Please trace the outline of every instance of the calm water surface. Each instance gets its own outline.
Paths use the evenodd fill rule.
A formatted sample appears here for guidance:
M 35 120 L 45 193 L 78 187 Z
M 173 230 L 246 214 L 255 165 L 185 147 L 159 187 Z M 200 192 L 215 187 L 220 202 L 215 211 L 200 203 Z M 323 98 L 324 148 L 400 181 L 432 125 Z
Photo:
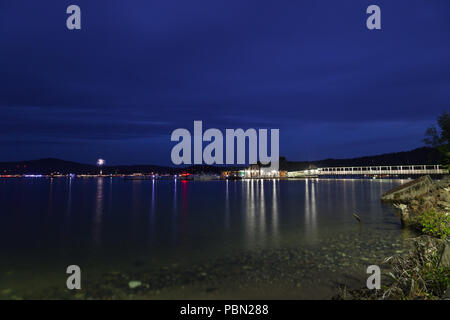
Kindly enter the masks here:
M 312 287 L 323 278 L 322 266 L 342 275 L 350 268 L 356 270 L 356 278 L 361 279 L 365 276 L 363 267 L 372 263 L 379 263 L 381 258 L 404 249 L 410 233 L 402 229 L 394 209 L 389 205 L 381 203 L 379 195 L 405 181 L 399 180 L 270 180 L 214 181 L 205 182 L 162 180 L 125 181 L 118 178 L 86 179 L 0 179 L 0 298 L 22 297 L 26 292 L 44 290 L 50 286 L 65 286 L 65 268 L 72 264 L 81 265 L 84 275 L 94 277 L 107 271 L 138 271 L 176 263 L 187 266 L 199 264 L 226 256 L 284 248 L 301 248 L 314 255 L 304 261 L 305 265 L 315 263 L 317 267 L 304 274 Z M 240 298 L 239 288 L 231 287 L 230 294 Z M 359 225 L 353 215 L 356 211 L 363 222 Z M 343 268 L 330 266 L 341 263 Z M 283 286 L 278 293 L 283 295 Z M 336 255 L 344 259 L 336 260 Z M 175 287 L 173 297 L 177 297 Z

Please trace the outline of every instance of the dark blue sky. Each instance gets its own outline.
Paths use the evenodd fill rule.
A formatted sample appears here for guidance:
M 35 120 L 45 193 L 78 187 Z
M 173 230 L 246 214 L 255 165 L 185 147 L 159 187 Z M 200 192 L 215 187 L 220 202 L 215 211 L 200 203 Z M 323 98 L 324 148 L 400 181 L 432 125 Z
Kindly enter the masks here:
M 432 124 L 440 112 L 450 109 L 450 0 L 331 1 L 161 0 L 113 0 L 103 1 L 81 0 L 35 1 L 0 1 L 0 161 L 54 157 L 92 163 L 99 157 L 104 157 L 109 164 L 155 163 L 170 164 L 170 132 L 179 127 L 192 130 L 193 120 L 203 120 L 204 127 L 231 128 L 280 128 L 280 154 L 296 160 L 312 160 L 330 157 L 348 157 L 406 150 L 421 146 L 425 129 Z M 82 31 L 68 31 L 65 26 L 66 7 L 75 3 L 82 8 Z M 382 8 L 382 31 L 368 31 L 365 25 L 366 7 L 375 3 Z

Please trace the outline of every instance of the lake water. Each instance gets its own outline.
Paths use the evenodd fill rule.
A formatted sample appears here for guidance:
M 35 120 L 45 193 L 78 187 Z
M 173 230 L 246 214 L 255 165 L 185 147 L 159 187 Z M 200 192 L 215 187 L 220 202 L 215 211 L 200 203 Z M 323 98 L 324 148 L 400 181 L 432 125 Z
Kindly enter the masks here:
M 406 181 L 398 180 L 261 180 L 221 181 L 125 180 L 118 178 L 64 179 L 28 179 L 0 179 L 0 299 L 39 298 L 243 298 L 330 298 L 340 285 L 365 287 L 367 265 L 381 263 L 385 257 L 406 250 L 411 233 L 403 229 L 393 207 L 380 201 L 381 193 Z M 83 290 L 77 293 L 66 291 L 66 267 L 73 264 L 81 266 Z M 127 283 L 132 280 L 141 281 L 143 286 L 131 290 Z M 361 224 L 353 216 L 353 212 L 361 216 Z

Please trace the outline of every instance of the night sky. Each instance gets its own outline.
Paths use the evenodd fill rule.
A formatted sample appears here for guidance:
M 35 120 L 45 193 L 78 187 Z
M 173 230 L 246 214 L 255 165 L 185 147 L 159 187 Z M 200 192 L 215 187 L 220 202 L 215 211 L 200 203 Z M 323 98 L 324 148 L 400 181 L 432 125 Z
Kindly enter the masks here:
M 91 163 L 101 156 L 110 164 L 170 164 L 170 133 L 177 128 L 193 129 L 193 120 L 203 120 L 203 128 L 280 128 L 280 154 L 292 160 L 309 160 L 350 157 L 408 150 L 421 146 L 424 133 L 442 111 L 450 109 L 450 0 L 328 1 L 167 0 L 49 1 L 1 0 L 0 5 L 0 161 L 26 160 L 48 157 Z M 66 27 L 66 7 L 71 4 L 80 5 L 82 12 L 82 31 L 69 31 Z M 380 5 L 382 12 L 382 31 L 369 31 L 366 27 L 366 7 L 371 4 Z

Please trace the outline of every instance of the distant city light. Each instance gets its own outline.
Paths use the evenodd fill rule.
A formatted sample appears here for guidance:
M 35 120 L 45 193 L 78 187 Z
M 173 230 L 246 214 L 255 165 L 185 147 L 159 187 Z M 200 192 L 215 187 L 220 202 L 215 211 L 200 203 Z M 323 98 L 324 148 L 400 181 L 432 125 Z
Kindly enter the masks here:
M 105 160 L 103 159 L 98 159 L 97 162 L 98 167 L 99 166 L 103 166 L 105 164 Z

